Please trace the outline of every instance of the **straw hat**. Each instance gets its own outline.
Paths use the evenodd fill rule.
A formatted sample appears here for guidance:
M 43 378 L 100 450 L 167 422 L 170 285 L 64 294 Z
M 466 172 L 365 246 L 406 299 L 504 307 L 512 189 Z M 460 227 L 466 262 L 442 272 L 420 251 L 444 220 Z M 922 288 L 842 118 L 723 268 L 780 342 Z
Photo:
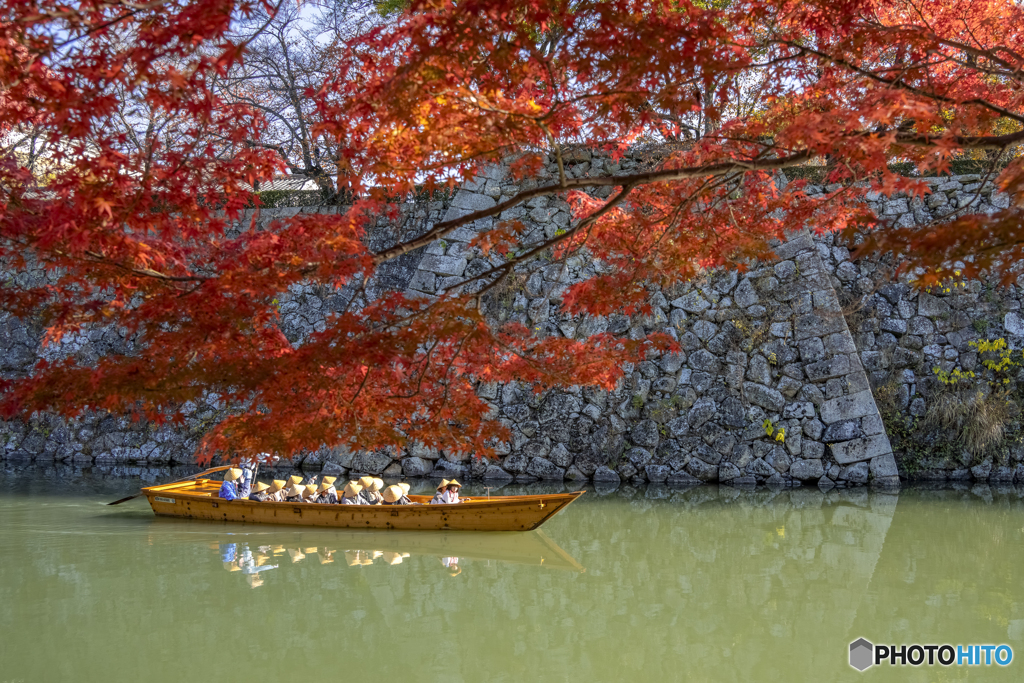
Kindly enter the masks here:
M 259 493 L 264 491 L 268 489 L 269 485 L 261 482 L 256 484 L 254 488 L 254 492 Z
M 441 483 L 438 485 L 436 490 L 440 491 L 444 489 L 448 486 L 449 482 L 450 481 L 446 479 L 442 479 Z
M 291 485 L 285 492 L 288 497 L 302 496 L 304 492 L 304 488 L 297 485 Z
M 378 478 L 373 478 L 373 484 L 370 488 L 372 492 L 377 492 L 381 491 L 384 487 L 384 483 L 382 479 Z
M 317 489 L 317 493 L 323 493 L 334 488 L 332 484 L 325 481 L 319 485 Z
M 224 476 L 224 481 L 233 481 L 239 479 L 242 475 L 242 470 L 239 468 L 229 468 Z
M 447 486 L 455 486 L 461 489 L 462 485 L 462 484 L 457 481 L 458 480 L 453 479 L 448 482 Z
M 394 503 L 401 499 L 404 493 L 399 485 L 392 485 L 383 490 L 383 496 L 384 500 L 389 503 Z
M 317 486 L 313 484 L 309 484 L 304 487 L 305 497 L 311 497 L 315 495 L 317 491 Z
M 331 476 L 324 476 L 321 481 L 325 484 L 329 485 L 333 485 L 334 483 L 337 479 L 337 477 Z
M 370 476 L 363 476 L 358 481 L 363 488 L 367 488 L 371 487 L 374 481 L 374 478 Z
M 344 496 L 349 498 L 353 498 L 359 495 L 363 488 L 359 483 L 350 480 L 344 489 Z
M 288 478 L 289 484 L 296 486 L 301 484 L 303 480 L 303 477 L 299 475 L 294 475 Z
M 383 558 L 386 563 L 390 565 L 394 565 L 401 564 L 403 560 L 403 557 L 401 553 L 393 552 L 384 552 Z
M 275 493 L 280 490 L 284 489 L 287 484 L 286 480 L 274 480 L 269 487 L 269 493 Z
M 410 484 L 403 482 L 396 485 L 401 488 L 403 492 L 404 495 L 408 495 L 411 488 Z
M 287 551 L 293 563 L 304 559 L 305 555 L 300 549 L 296 549 L 289 548 Z

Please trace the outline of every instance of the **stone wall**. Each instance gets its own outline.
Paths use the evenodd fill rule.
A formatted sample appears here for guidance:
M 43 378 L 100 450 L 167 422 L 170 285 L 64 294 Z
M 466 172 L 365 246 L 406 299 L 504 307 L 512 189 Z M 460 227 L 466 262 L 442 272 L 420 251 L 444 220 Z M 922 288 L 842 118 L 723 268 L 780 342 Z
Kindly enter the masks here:
M 512 283 L 489 298 L 488 313 L 496 320 L 515 320 L 531 326 L 539 334 L 581 338 L 605 330 L 637 339 L 658 330 L 677 337 L 683 350 L 628 367 L 626 379 L 611 393 L 583 387 L 537 396 L 524 386 L 483 384 L 477 390 L 512 433 L 512 440 L 498 446 L 499 460 L 487 462 L 462 454 L 414 447 L 400 454 L 324 449 L 301 457 L 303 467 L 392 476 L 476 477 L 499 481 L 632 481 L 684 486 L 714 481 L 736 485 L 899 486 L 897 461 L 910 463 L 902 473 L 982 479 L 1014 477 L 1017 457 L 919 463 L 907 460 L 905 449 L 894 454 L 886 427 L 923 413 L 933 383 L 930 363 L 968 368 L 972 362 L 971 339 L 1009 334 L 1012 344 L 1024 344 L 1017 289 L 992 294 L 979 283 L 968 283 L 967 292 L 926 294 L 892 280 L 885 258 L 851 262 L 848 250 L 830 235 L 816 237 L 805 232 L 776 247 L 778 259 L 743 273 L 720 271 L 668 291 L 651 290 L 652 316 L 575 318 L 560 311 L 560 295 L 573 281 L 592 275 L 600 265 L 576 255 L 559 264 L 540 260 L 518 267 Z M 218 414 L 218 405 L 196 406 L 184 430 L 151 429 L 105 415 L 72 426 L 45 416 L 29 424 L 5 424 L 5 456 L 89 464 L 188 461 L 198 438 Z M 375 278 L 369 296 L 400 289 L 431 297 L 498 263 L 475 254 L 467 244 L 490 220 L 468 226 L 390 265 Z M 1008 205 L 1009 198 L 980 183 L 977 175 L 929 180 L 935 190 L 924 199 L 868 197 L 875 212 L 899 225 L 926 223 L 942 211 L 989 210 Z M 409 205 L 398 225 L 380 224 L 372 238 L 375 248 L 426 230 L 435 222 L 489 207 L 520 189 L 497 167 L 456 193 L 450 204 Z M 281 298 L 285 332 L 295 344 L 310 330 L 329 324 L 329 313 L 344 307 L 352 293 L 331 293 L 312 286 L 295 288 Z M 525 222 L 524 245 L 534 244 L 569 225 L 569 207 L 560 199 L 539 197 L 502 215 Z M 3 372 L 22 372 L 35 357 L 34 333 L 9 317 L 0 321 L 0 345 L 7 350 Z M 577 177 L 592 171 L 628 173 L 651 162 L 641 150 L 617 162 L 580 151 L 569 156 L 568 174 Z M 1004 315 L 981 335 L 971 318 L 986 295 Z M 107 333 L 82 345 L 94 355 L 119 349 L 128 342 Z M 303 209 L 265 210 L 263 220 Z

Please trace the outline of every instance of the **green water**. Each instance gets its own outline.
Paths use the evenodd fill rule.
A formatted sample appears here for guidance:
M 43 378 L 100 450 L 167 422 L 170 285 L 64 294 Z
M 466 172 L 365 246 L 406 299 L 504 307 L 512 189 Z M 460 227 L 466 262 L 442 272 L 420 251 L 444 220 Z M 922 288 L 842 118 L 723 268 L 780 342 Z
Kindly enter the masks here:
M 156 519 L 143 500 L 112 508 L 102 505 L 139 482 L 89 479 L 59 488 L 26 471 L 0 473 L 0 681 L 303 681 L 312 680 L 449 681 L 887 681 L 1020 680 L 1024 665 L 1024 501 L 1014 489 L 907 490 L 897 496 L 856 491 L 823 495 L 816 490 L 747 493 L 707 487 L 684 492 L 624 489 L 606 496 L 591 492 L 544 526 L 545 535 L 406 534 L 338 532 Z M 875 667 L 861 674 L 847 666 L 847 645 L 860 635 L 876 643 L 1007 643 L 1016 655 L 1010 667 Z

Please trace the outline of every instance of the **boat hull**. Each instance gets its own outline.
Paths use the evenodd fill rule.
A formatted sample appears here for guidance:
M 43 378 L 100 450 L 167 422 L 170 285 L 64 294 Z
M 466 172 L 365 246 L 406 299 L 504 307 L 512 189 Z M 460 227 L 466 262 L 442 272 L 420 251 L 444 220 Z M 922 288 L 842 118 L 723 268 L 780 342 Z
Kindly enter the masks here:
M 535 529 L 580 496 L 583 492 L 541 495 L 490 497 L 457 504 L 385 506 L 258 502 L 245 500 L 226 501 L 215 496 L 221 482 L 206 479 L 142 489 L 156 515 L 173 517 L 246 523 L 362 529 L 504 531 L 525 531 Z M 412 496 L 413 500 L 430 500 L 425 497 Z

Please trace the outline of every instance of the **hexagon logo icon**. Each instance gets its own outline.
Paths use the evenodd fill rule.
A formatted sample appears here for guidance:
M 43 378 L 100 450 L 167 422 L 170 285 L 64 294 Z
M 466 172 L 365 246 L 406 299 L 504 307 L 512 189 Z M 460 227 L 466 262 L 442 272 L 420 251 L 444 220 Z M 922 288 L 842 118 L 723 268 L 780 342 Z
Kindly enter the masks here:
M 849 662 L 851 666 L 859 671 L 863 671 L 873 665 L 873 644 L 863 638 L 860 638 L 850 644 Z

